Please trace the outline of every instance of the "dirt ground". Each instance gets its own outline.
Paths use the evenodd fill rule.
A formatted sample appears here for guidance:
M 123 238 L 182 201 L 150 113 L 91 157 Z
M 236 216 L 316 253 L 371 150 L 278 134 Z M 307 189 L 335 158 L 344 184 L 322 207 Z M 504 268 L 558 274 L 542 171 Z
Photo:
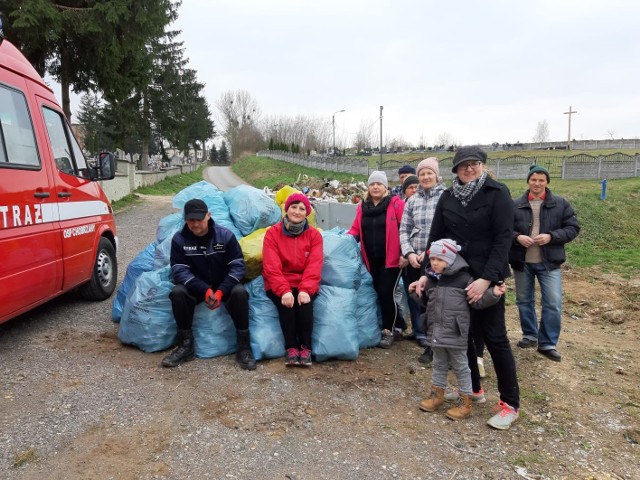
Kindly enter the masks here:
M 286 368 L 281 358 L 260 362 L 256 372 L 239 371 L 232 357 L 198 360 L 172 370 L 159 367 L 163 353 L 146 354 L 117 341 L 117 325 L 104 320 L 104 308 L 83 314 L 96 306 L 66 297 L 18 324 L 3 327 L 0 352 L 14 344 L 20 345 L 22 358 L 3 357 L 0 378 L 3 384 L 0 450 L 4 450 L 0 476 L 7 478 L 168 478 L 241 478 L 294 479 L 331 478 L 640 479 L 640 279 L 624 280 L 590 271 L 564 269 L 564 326 L 558 349 L 564 355 L 561 363 L 551 362 L 534 351 L 515 348 L 520 333 L 511 285 L 507 306 L 508 328 L 518 368 L 522 405 L 520 419 L 509 431 L 499 432 L 485 425 L 498 398 L 492 363 L 486 354 L 487 377 L 483 383 L 489 401 L 475 407 L 472 419 L 453 423 L 441 413 L 421 413 L 416 404 L 426 395 L 431 372 L 416 360 L 422 351 L 411 341 L 396 342 L 390 350 L 364 349 L 357 361 L 316 363 L 310 369 Z M 127 227 L 129 213 L 119 215 L 120 235 L 144 236 L 145 224 L 158 225 L 147 208 Z M 132 257 L 145 245 L 146 239 L 127 254 Z M 55 316 L 45 327 L 38 317 Z

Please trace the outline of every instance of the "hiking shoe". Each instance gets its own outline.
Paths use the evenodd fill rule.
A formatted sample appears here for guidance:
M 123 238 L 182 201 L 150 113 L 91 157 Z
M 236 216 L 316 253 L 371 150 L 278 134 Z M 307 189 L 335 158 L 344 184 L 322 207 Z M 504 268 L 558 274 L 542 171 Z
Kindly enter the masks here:
M 381 340 L 378 346 L 384 349 L 388 349 L 392 346 L 394 338 L 392 332 L 386 329 L 382 331 L 382 335 Z
M 451 402 L 456 402 L 460 400 L 460 395 L 458 389 L 454 388 L 455 389 L 448 389 L 444 396 L 444 400 Z M 470 396 L 473 403 L 486 403 L 486 398 L 484 394 L 484 390 L 482 389 L 478 392 L 473 392 Z
M 296 348 L 290 348 L 286 350 L 286 358 L 285 365 L 288 366 L 295 366 L 300 364 L 299 358 L 300 354 L 299 350 Z
M 250 348 L 248 347 L 240 347 L 236 354 L 236 360 L 242 369 L 249 370 L 256 370 L 257 366 L 255 359 Z
M 492 427 L 499 430 L 506 430 L 510 428 L 511 424 L 517 420 L 519 416 L 519 411 L 510 406 L 502 401 L 499 401 L 497 408 L 496 406 L 497 413 L 487 421 L 487 424 Z
M 528 338 L 522 338 L 516 345 L 520 348 L 533 348 L 538 346 L 538 342 L 534 340 L 532 340 Z
M 483 359 L 482 357 L 478 357 L 477 362 L 479 374 L 480 378 L 486 378 L 486 371 L 484 366 Z
M 299 365 L 304 367 L 308 367 L 312 365 L 311 352 L 311 350 L 303 346 L 299 352 Z
M 420 348 L 425 348 L 430 347 L 429 343 L 425 337 L 419 337 L 421 338 L 416 338 L 416 342 Z
M 423 353 L 419 358 L 419 362 L 425 364 L 429 364 L 432 362 L 433 358 L 433 352 L 430 346 L 427 346 L 424 351 Z

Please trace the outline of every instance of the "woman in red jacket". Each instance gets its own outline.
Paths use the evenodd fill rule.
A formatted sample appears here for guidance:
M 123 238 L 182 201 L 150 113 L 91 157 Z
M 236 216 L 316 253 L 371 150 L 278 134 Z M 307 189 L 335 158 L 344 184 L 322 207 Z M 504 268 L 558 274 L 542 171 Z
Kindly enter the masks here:
M 404 201 L 398 197 L 389 195 L 387 176 L 384 171 L 373 171 L 368 180 L 368 190 L 362 202 L 358 204 L 354 221 L 350 229 L 347 233 L 354 236 L 360 243 L 363 260 L 372 277 L 374 287 L 380 304 L 382 316 L 382 334 L 379 348 L 390 348 L 393 341 L 393 329 L 398 315 L 393 294 L 400 275 L 399 261 L 401 256 L 399 233 L 399 227 L 404 209 Z
M 267 230 L 263 245 L 263 276 L 267 295 L 278 308 L 279 318 L 285 341 L 286 357 L 286 365 L 310 366 L 312 362 L 311 357 L 311 343 L 313 324 L 313 302 L 319 290 L 323 260 L 323 238 L 317 229 L 309 225 L 307 218 L 312 208 L 306 196 L 301 193 L 293 193 L 285 200 L 285 215 L 282 221 Z

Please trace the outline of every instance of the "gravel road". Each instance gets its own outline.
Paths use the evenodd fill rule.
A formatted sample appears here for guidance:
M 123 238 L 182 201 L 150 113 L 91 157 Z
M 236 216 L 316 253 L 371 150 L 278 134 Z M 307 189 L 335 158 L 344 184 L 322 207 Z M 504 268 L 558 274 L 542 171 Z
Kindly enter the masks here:
M 171 370 L 159 366 L 163 353 L 147 354 L 118 342 L 116 325 L 111 320 L 111 301 L 92 304 L 69 294 L 0 326 L 0 479 L 370 479 L 423 479 L 586 478 L 587 472 L 617 469 L 623 478 L 634 478 L 634 452 L 621 441 L 616 456 L 583 450 L 567 425 L 562 438 L 546 425 L 542 405 L 508 432 L 493 431 L 484 424 L 497 400 L 494 380 L 487 378 L 488 402 L 477 407 L 473 418 L 463 422 L 448 421 L 442 413 L 424 414 L 416 409 L 430 382 L 430 371 L 418 364 L 419 347 L 407 341 L 398 342 L 389 350 L 374 349 L 363 351 L 355 362 L 328 361 L 306 369 L 287 369 L 281 359 L 260 362 L 255 372 L 239 370 L 232 356 L 191 362 Z M 169 197 L 143 197 L 141 203 L 117 214 L 119 281 L 123 278 L 128 263 L 154 239 L 157 221 L 173 211 Z M 513 460 L 520 457 L 555 475 L 526 477 L 526 468 L 516 472 Z M 536 359 L 539 371 L 556 368 Z M 615 432 L 605 438 L 610 442 L 621 437 Z M 590 428 L 589 418 L 579 420 Z

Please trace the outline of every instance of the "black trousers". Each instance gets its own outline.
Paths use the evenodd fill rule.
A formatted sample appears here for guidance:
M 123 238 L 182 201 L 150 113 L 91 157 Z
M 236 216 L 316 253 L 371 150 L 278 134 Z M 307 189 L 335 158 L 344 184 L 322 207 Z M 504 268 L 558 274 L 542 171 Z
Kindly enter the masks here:
M 369 259 L 370 268 L 370 272 L 381 309 L 382 317 L 382 328 L 393 332 L 394 322 L 397 327 L 401 327 L 400 322 L 396 322 L 396 317 L 398 314 L 394 298 L 394 292 L 396 283 L 400 272 L 400 268 L 386 268 L 384 259 Z
M 270 290 L 266 292 L 267 296 L 271 299 L 278 311 L 280 324 L 283 334 L 285 342 L 285 349 L 305 347 L 311 349 L 313 325 L 313 303 L 317 295 L 311 296 L 311 300 L 309 303 L 300 305 L 297 299 L 299 289 L 293 288 L 292 291 L 294 298 L 294 306 L 290 309 L 281 304 L 281 298 Z
M 182 283 L 174 286 L 169 296 L 171 301 L 173 314 L 179 330 L 191 330 L 195 308 L 198 304 L 204 301 L 204 299 L 198 299 L 191 295 L 186 287 Z M 226 308 L 232 319 L 236 330 L 248 330 L 249 324 L 248 294 L 242 284 L 235 284 L 227 298 L 223 300 L 223 306 Z
M 492 360 L 496 374 L 498 388 L 501 400 L 513 407 L 519 408 L 519 387 L 517 378 L 515 361 L 507 334 L 505 322 L 505 300 L 503 295 L 498 303 L 488 308 L 479 310 L 471 309 L 471 316 L 472 328 L 477 329 L 481 333 Z M 471 353 L 477 370 L 477 364 L 475 352 L 475 346 L 468 352 L 470 367 L 472 362 Z

